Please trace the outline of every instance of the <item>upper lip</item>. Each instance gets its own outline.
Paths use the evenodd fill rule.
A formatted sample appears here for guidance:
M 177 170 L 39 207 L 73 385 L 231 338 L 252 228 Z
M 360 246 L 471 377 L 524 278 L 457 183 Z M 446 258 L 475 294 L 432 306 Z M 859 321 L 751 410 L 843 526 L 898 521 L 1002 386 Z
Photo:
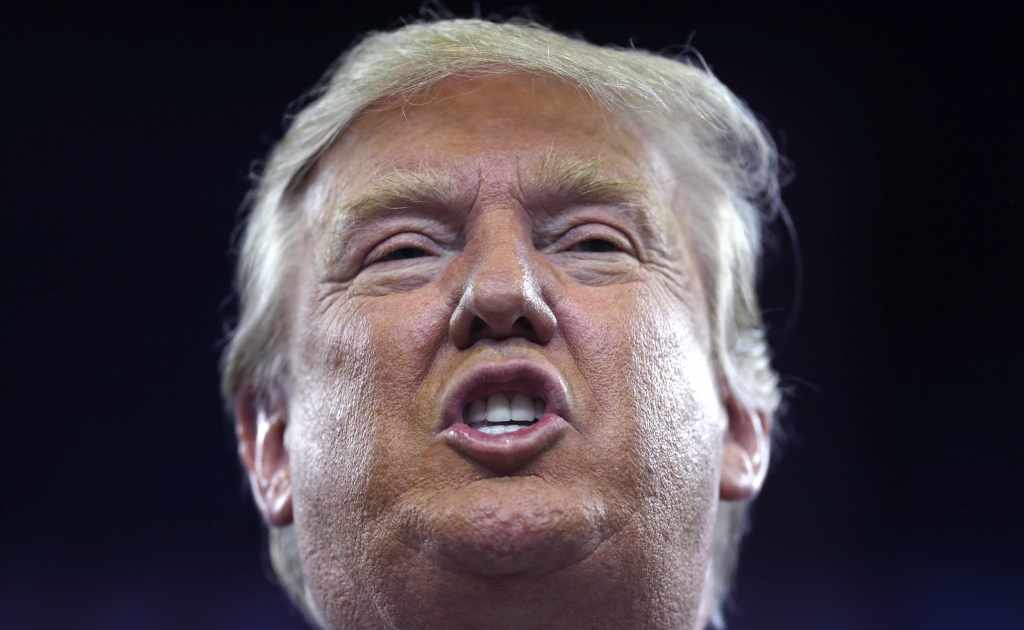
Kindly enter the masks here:
M 471 401 L 500 391 L 521 393 L 533 397 L 541 397 L 545 402 L 545 413 L 554 413 L 569 422 L 569 406 L 565 384 L 557 370 L 548 362 L 533 357 L 520 356 L 507 358 L 485 359 L 466 369 L 452 380 L 445 394 L 441 417 L 433 433 L 437 434 L 463 420 L 463 408 Z

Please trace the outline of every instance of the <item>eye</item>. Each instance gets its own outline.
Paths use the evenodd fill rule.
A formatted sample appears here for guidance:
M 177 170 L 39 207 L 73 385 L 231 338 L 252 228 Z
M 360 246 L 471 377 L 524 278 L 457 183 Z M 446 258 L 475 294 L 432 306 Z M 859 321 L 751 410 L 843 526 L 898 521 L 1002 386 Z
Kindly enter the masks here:
M 385 260 L 389 261 L 400 260 L 423 257 L 428 254 L 422 249 L 414 247 L 403 247 L 392 251 L 381 258 L 380 260 Z
M 599 223 L 588 223 L 571 228 L 555 245 L 553 249 L 570 254 L 622 254 L 635 255 L 635 251 L 631 241 L 627 235 L 618 229 L 608 225 Z
M 438 255 L 438 250 L 436 245 L 430 238 L 420 234 L 408 232 L 399 234 L 387 239 L 373 248 L 365 258 L 364 267 L 384 263 L 399 262 Z
M 583 252 L 614 252 L 623 250 L 617 244 L 609 240 L 597 238 L 591 238 L 579 242 L 573 249 Z

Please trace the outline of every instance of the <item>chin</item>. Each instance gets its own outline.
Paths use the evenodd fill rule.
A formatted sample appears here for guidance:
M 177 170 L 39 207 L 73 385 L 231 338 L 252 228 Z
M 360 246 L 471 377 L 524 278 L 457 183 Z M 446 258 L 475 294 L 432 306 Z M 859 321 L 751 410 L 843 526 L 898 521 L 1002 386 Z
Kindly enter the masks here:
M 412 522 L 421 524 L 410 529 L 406 544 L 441 569 L 478 576 L 518 576 L 541 577 L 581 562 L 612 534 L 614 525 L 608 522 L 608 510 L 597 501 L 589 500 L 584 493 L 552 484 L 537 476 L 527 474 L 478 480 L 459 489 L 442 505 L 413 510 Z
M 689 523 L 665 530 L 665 514 L 639 513 L 620 518 L 612 508 L 590 499 L 577 489 L 555 487 L 535 475 L 479 479 L 457 490 L 443 506 L 403 506 L 398 515 L 386 521 L 396 530 L 380 530 L 360 555 L 346 558 L 348 571 L 340 568 L 339 558 L 318 554 L 303 561 L 321 565 L 310 573 L 310 588 L 324 628 L 419 628 L 520 630 L 600 628 L 700 628 L 707 592 L 706 572 L 711 528 Z

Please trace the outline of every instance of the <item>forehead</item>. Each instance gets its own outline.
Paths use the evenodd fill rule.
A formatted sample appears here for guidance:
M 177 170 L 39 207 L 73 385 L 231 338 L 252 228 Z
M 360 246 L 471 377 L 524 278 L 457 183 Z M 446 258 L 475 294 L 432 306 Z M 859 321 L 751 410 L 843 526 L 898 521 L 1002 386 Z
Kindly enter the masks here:
M 416 94 L 395 96 L 374 105 L 353 121 L 320 162 L 312 181 L 328 188 L 331 197 L 355 195 L 373 181 L 397 171 L 439 171 L 458 188 L 483 189 L 519 184 L 537 173 L 553 154 L 568 162 L 600 166 L 601 170 L 620 179 L 662 182 L 669 180 L 666 161 L 626 115 L 614 112 L 581 89 L 554 78 L 518 74 L 469 78 L 447 78 Z

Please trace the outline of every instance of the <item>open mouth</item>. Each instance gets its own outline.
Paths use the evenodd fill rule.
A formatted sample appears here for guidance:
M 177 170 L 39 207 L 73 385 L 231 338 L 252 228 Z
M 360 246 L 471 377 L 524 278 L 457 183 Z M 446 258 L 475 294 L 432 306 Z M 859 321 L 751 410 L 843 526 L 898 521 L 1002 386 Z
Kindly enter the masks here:
M 476 399 L 463 406 L 463 422 L 471 428 L 486 434 L 497 435 L 517 431 L 536 424 L 543 415 L 546 407 L 545 401 L 538 397 L 531 397 L 519 392 L 498 392 Z
M 570 407 L 566 387 L 559 374 L 549 362 L 530 356 L 507 357 L 507 352 L 501 361 L 478 359 L 464 369 L 452 380 L 444 397 L 444 407 L 435 429 L 436 437 L 462 455 L 500 475 L 512 474 L 554 446 L 571 428 Z

